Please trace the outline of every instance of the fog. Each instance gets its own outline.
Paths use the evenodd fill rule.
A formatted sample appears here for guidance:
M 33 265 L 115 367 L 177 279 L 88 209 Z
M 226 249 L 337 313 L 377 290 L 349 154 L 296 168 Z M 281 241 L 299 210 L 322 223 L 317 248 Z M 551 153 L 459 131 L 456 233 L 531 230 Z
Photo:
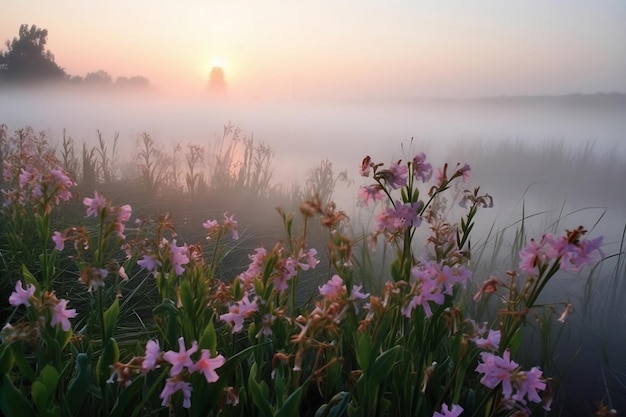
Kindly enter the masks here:
M 154 92 L 133 93 L 38 89 L 40 90 L 0 90 L 0 121 L 11 131 L 28 126 L 45 133 L 53 144 L 61 141 L 64 129 L 78 144 L 97 145 L 97 129 L 108 142 L 119 132 L 119 160 L 132 161 L 138 135 L 145 131 L 159 144 L 168 147 L 175 143 L 192 143 L 211 148 L 220 139 L 225 124 L 232 123 L 250 137 L 268 144 L 274 152 L 274 182 L 283 184 L 285 190 L 295 183 L 303 184 L 312 168 L 327 159 L 332 162 L 335 173 L 346 170 L 353 184 L 339 186 L 334 194 L 339 205 L 353 215 L 349 207 L 354 206 L 357 187 L 367 182 L 358 176 L 358 167 L 364 155 L 370 155 L 374 161 L 386 163 L 413 156 L 415 152 L 424 151 L 435 168 L 444 163 L 468 162 L 472 167 L 472 177 L 468 187 L 481 186 L 481 190 L 494 196 L 496 207 L 479 213 L 479 244 L 487 244 L 490 227 L 515 229 L 518 220 L 525 216 L 528 235 L 540 235 L 558 222 L 558 229 L 574 228 L 580 224 L 592 227 L 592 235 L 605 234 L 604 253 L 608 257 L 619 252 L 626 219 L 626 189 L 623 184 L 626 173 L 626 95 L 608 95 L 549 97 L 503 97 L 487 99 L 323 100 L 300 101 L 294 100 L 238 101 L 200 96 L 164 96 Z M 549 297 L 580 301 L 586 280 L 579 280 L 574 285 L 569 277 L 559 277 Z M 579 343 L 589 343 L 597 337 L 602 328 L 580 319 L 578 329 L 586 333 Z M 584 389 L 579 380 L 596 371 L 587 369 L 583 361 L 574 370 L 573 393 Z M 611 285 L 604 280 L 596 290 L 595 309 Z M 608 325 L 624 316 L 623 307 L 608 313 L 605 305 L 601 317 L 613 316 Z M 610 276 L 614 267 L 608 264 L 599 270 Z M 611 335 L 617 340 L 625 339 L 623 332 Z M 601 388 L 593 395 L 603 396 L 601 381 L 595 381 Z M 586 355 L 600 355 L 592 347 Z M 609 351 L 608 358 L 619 360 Z

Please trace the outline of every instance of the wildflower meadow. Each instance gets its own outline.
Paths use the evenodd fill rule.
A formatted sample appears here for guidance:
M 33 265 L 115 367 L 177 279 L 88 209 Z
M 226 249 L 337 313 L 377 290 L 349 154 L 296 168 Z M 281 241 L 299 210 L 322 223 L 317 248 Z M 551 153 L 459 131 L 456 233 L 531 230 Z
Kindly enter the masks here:
M 83 148 L 82 164 L 77 164 L 69 139 L 58 149 L 27 128 L 12 134 L 0 128 L 2 171 L 2 324 L 0 352 L 0 409 L 5 416 L 304 416 L 327 417 L 391 416 L 474 417 L 557 415 L 561 375 L 550 373 L 542 355 L 527 355 L 529 333 L 550 356 L 552 333 L 543 331 L 551 323 L 566 325 L 573 306 L 566 300 L 547 303 L 541 297 L 556 273 L 591 268 L 602 258 L 603 237 L 587 233 L 588 224 L 522 241 L 515 268 L 502 274 L 475 273 L 472 240 L 478 212 L 490 211 L 498 197 L 470 184 L 471 165 L 463 163 L 437 164 L 418 149 L 406 150 L 404 159 L 381 161 L 373 154 L 354 161 L 359 207 L 372 213 L 371 229 L 356 233 L 347 210 L 336 206 L 331 191 L 339 177 L 331 174 L 308 183 L 292 207 L 279 206 L 274 217 L 282 229 L 282 239 L 254 243 L 251 250 L 243 250 L 249 224 L 235 206 L 197 221 L 111 199 L 97 179 L 111 174 L 113 160 L 101 140 L 99 153 Z M 140 137 L 135 167 L 142 185 L 155 196 L 159 184 L 175 183 L 187 196 L 200 194 L 211 187 L 199 168 L 207 163 L 202 149 L 189 144 L 186 170 L 165 171 L 150 136 Z M 234 170 L 220 158 L 213 177 L 259 199 L 272 193 L 268 166 L 269 148 L 248 141 L 245 164 Z M 197 242 L 180 233 L 177 220 L 196 231 Z M 314 288 L 310 295 L 301 291 L 304 281 Z M 328 172 L 328 161 L 317 173 Z

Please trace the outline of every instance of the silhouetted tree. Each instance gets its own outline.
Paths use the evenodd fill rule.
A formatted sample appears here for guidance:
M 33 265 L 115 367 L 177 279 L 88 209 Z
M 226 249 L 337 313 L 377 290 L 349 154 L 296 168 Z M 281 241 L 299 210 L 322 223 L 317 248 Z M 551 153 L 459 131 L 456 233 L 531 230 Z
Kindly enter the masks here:
M 6 40 L 7 51 L 0 53 L 0 81 L 15 82 L 52 81 L 63 80 L 67 78 L 65 71 L 55 63 L 53 54 L 45 48 L 47 40 L 48 31 L 33 25 L 29 28 L 25 23 L 19 27 L 19 37 L 14 37 L 12 41 Z
M 208 87 L 208 91 L 213 94 L 221 94 L 225 93 L 227 85 L 226 83 L 224 70 L 220 67 L 213 67 L 210 73 Z
M 91 72 L 87 73 L 84 79 L 84 83 L 87 84 L 97 86 L 110 86 L 113 80 L 111 76 L 106 71 L 100 70 L 96 72 Z
M 149 80 L 142 76 L 134 76 L 129 78 L 127 77 L 121 76 L 116 79 L 115 84 L 118 87 L 137 89 L 141 88 L 145 88 L 149 86 Z

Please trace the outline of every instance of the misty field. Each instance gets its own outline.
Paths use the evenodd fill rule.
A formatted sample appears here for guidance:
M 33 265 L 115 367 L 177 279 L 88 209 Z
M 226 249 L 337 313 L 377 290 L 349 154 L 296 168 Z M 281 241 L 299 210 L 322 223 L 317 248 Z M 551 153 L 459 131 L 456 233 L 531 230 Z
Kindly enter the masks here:
M 309 165 L 304 179 L 289 184 L 276 178 L 276 149 L 229 123 L 207 142 L 168 141 L 145 132 L 137 134 L 132 146 L 97 130 L 88 141 L 75 141 L 70 131 L 59 131 L 54 139 L 25 127 L 1 127 L 0 154 L 3 164 L 2 259 L 2 324 L 0 407 L 6 415 L 265 415 L 355 416 L 366 415 L 490 416 L 503 415 L 609 415 L 626 407 L 626 362 L 621 353 L 626 337 L 622 297 L 626 290 L 624 251 L 626 219 L 622 179 L 626 174 L 626 163 L 615 153 L 551 143 L 535 146 L 519 141 L 454 145 L 440 161 L 427 157 L 418 141 L 399 141 L 392 159 L 354 148 L 350 172 L 328 157 Z

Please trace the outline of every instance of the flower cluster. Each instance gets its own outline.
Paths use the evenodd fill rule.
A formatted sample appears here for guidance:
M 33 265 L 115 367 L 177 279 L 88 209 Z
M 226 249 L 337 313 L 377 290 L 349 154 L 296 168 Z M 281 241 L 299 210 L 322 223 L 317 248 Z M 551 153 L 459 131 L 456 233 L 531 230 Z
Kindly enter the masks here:
M 7 158 L 3 160 L 2 173 L 4 181 L 9 187 L 2 190 L 4 208 L 10 205 L 16 209 L 24 209 L 30 207 L 37 212 L 48 214 L 56 206 L 62 202 L 70 200 L 72 196 L 71 188 L 76 185 L 75 181 L 70 177 L 54 154 L 54 150 L 49 146 L 42 132 L 38 137 L 30 128 L 17 131 L 15 136 L 10 138 L 10 146 L 15 148 L 15 152 L 11 152 Z
M 24 340 L 33 344 L 38 341 L 42 326 L 45 326 L 46 322 L 52 327 L 59 326 L 65 333 L 71 330 L 71 324 L 69 320 L 77 316 L 76 310 L 67 308 L 68 300 L 64 299 L 58 299 L 54 292 L 44 291 L 39 297 L 37 294 L 37 288 L 32 284 L 25 284 L 19 279 L 15 285 L 15 290 L 9 295 L 9 304 L 14 307 L 24 306 L 31 311 L 33 317 L 37 317 L 39 319 L 31 322 L 25 321 L 14 326 L 9 324 L 3 329 L 3 342 L 10 342 L 16 340 Z
M 528 245 L 520 251 L 520 256 L 519 269 L 530 275 L 535 276 L 553 260 L 560 259 L 560 268 L 564 270 L 578 271 L 584 264 L 590 264 L 595 261 L 595 254 L 599 252 L 603 240 L 602 236 L 589 240 L 580 240 L 586 231 L 581 225 L 576 229 L 567 231 L 566 235 L 556 238 L 551 234 L 545 234 L 538 242 L 532 238 Z
M 501 384 L 503 397 L 507 408 L 515 407 L 524 409 L 528 401 L 541 404 L 542 400 L 537 393 L 546 389 L 546 384 L 542 377 L 542 372 L 539 368 L 534 367 L 529 371 L 522 371 L 519 364 L 510 359 L 510 352 L 507 348 L 501 356 L 487 352 L 482 352 L 480 355 L 481 361 L 475 370 L 483 375 L 479 382 L 491 389 L 494 389 Z M 544 409 L 549 410 L 549 404 L 544 404 Z
M 191 347 L 187 350 L 183 336 L 178 339 L 179 348 L 178 352 L 171 350 L 162 353 L 158 340 L 150 340 L 146 343 L 145 356 L 141 357 L 135 357 L 125 364 L 119 362 L 113 365 L 113 372 L 107 383 L 117 383 L 127 387 L 132 383 L 131 372 L 139 374 L 148 372 L 168 363 L 170 367 L 165 385 L 159 396 L 162 400 L 162 406 L 168 406 L 171 401 L 171 396 L 180 390 L 183 395 L 183 408 L 191 408 L 191 399 L 192 387 L 188 380 L 190 375 L 196 373 L 203 374 L 207 383 L 216 383 L 220 377 L 216 372 L 227 360 L 221 355 L 212 357 L 209 349 L 201 349 L 199 358 L 195 360 L 191 357 L 198 352 L 198 341 L 193 341 Z
M 57 251 L 63 251 L 67 242 L 71 242 L 75 252 L 74 258 L 80 261 L 80 271 L 79 282 L 86 286 L 89 293 L 105 286 L 104 280 L 112 273 L 126 277 L 124 269 L 113 263 L 105 265 L 103 257 L 105 251 L 117 249 L 120 241 L 125 241 L 125 224 L 131 219 L 132 209 L 130 205 L 115 206 L 101 194 L 96 191 L 93 198 L 87 197 L 83 198 L 83 204 L 86 208 L 86 218 L 94 217 L 100 222 L 99 235 L 93 236 L 85 226 L 77 227 L 73 226 L 61 231 L 54 231 L 51 238 Z M 113 248 L 109 248 L 110 241 L 117 243 Z

